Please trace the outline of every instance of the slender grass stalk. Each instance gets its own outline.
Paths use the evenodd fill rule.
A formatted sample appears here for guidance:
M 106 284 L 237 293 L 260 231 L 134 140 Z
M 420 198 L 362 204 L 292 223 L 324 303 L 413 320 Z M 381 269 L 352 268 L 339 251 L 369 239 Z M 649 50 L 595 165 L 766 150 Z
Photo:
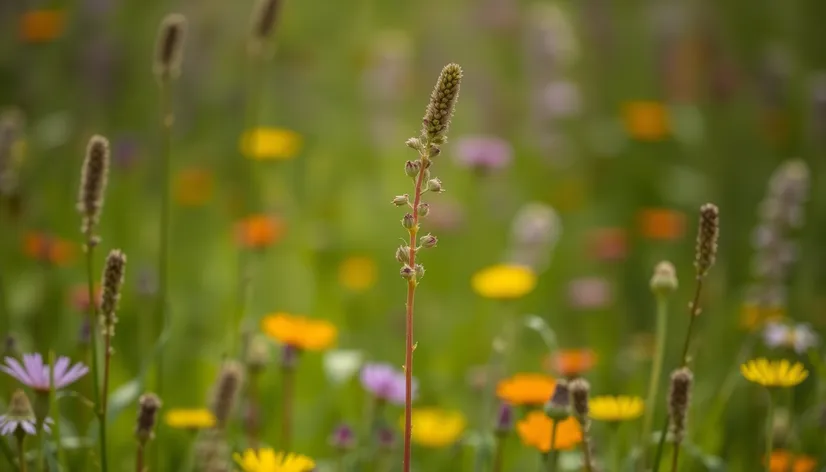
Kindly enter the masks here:
M 98 309 L 94 292 L 94 252 L 95 244 L 90 234 L 86 246 L 87 272 L 89 300 L 89 322 L 90 326 L 91 374 L 93 382 L 93 399 L 98 423 L 99 433 L 100 458 L 101 472 L 108 472 L 108 466 L 106 448 L 106 426 L 103 418 L 99 378 L 97 343 Z
M 765 468 L 766 472 L 771 472 L 770 460 L 773 449 L 773 445 L 774 433 L 773 429 L 774 417 L 774 399 L 771 391 L 766 389 L 768 400 L 766 416 L 765 437 L 765 444 L 766 450 L 764 460 Z
M 249 372 L 248 368 L 248 381 L 246 389 L 247 397 L 247 412 L 245 426 L 247 437 L 248 447 L 257 451 L 259 442 L 258 433 L 258 421 L 256 417 L 258 413 L 259 406 L 258 383 L 259 372 Z
M 282 370 L 283 379 L 282 408 L 281 431 L 281 448 L 286 451 L 291 450 L 292 432 L 292 418 L 295 387 L 295 367 L 284 367 Z
M 494 452 L 493 465 L 492 472 L 502 472 L 504 463 L 504 455 L 506 435 L 501 435 L 496 435 L 496 440 Z
M 680 447 L 681 443 L 674 443 L 673 448 L 672 460 L 671 469 L 672 472 L 676 472 L 678 470 L 679 460 Z
M 49 400 L 50 410 L 54 417 L 54 440 L 56 444 L 57 456 L 58 464 L 67 464 L 64 450 L 62 445 L 61 424 L 61 416 L 58 407 L 55 389 L 54 373 L 54 369 L 56 357 L 54 351 L 50 350 L 48 355 L 50 368 L 50 383 Z
M 645 416 L 643 420 L 643 425 L 641 438 L 643 451 L 647 451 L 651 440 L 651 435 L 658 396 L 658 389 L 662 373 L 663 363 L 665 352 L 665 345 L 667 334 L 668 303 L 665 295 L 659 294 L 656 297 L 657 310 L 656 308 L 656 326 L 655 349 L 648 391 L 645 406 Z M 645 453 L 642 457 L 649 457 Z
M 135 467 L 136 472 L 144 472 L 144 456 L 145 446 L 139 443 L 137 447 L 136 456 L 136 469 Z
M 581 444 L 583 455 L 583 470 L 586 472 L 592 472 L 592 467 L 593 459 L 591 453 L 591 446 L 590 435 L 584 433 L 583 440 Z
M 20 472 L 27 472 L 27 465 L 25 451 L 25 435 L 17 433 L 17 447 L 19 468 Z
M 556 439 L 558 426 L 559 421 L 554 419 L 551 431 L 550 448 L 548 459 L 548 472 L 556 472 L 558 464 L 558 450 L 555 446 Z
M 170 109 L 171 86 L 167 81 L 162 81 L 160 88 L 161 129 L 162 143 L 161 153 L 162 165 L 162 171 L 160 180 L 161 186 L 161 206 L 159 232 L 158 289 L 156 304 L 155 324 L 160 327 L 162 332 L 166 328 L 168 320 L 167 300 L 168 294 L 168 264 L 169 232 L 171 208 L 170 195 L 171 153 L 171 135 L 174 118 Z M 159 396 L 163 396 L 164 347 L 159 347 L 156 362 L 156 391 Z

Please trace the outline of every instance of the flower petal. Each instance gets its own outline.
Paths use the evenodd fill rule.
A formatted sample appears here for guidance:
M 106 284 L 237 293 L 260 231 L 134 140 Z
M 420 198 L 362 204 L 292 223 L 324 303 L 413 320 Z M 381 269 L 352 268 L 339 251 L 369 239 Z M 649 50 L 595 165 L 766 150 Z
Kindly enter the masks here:
M 20 382 L 30 386 L 33 382 L 32 378 L 28 374 L 25 368 L 21 365 L 17 359 L 10 357 L 6 357 L 5 360 L 8 366 L 0 366 L 0 369 L 18 380 Z

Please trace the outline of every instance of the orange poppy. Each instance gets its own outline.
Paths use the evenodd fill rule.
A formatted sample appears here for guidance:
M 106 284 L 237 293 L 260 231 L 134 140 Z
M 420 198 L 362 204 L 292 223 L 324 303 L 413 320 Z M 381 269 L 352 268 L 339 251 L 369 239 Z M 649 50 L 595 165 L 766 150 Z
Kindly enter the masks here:
M 239 244 L 250 249 L 263 249 L 273 244 L 282 237 L 286 229 L 283 221 L 271 215 L 255 215 L 246 218 L 238 223 L 236 227 L 236 233 Z
M 639 214 L 639 220 L 640 232 L 643 237 L 656 240 L 676 240 L 683 236 L 685 231 L 686 221 L 685 214 L 678 211 L 665 208 L 649 208 L 642 210 Z
M 554 352 L 547 357 L 545 364 L 547 369 L 566 377 L 573 377 L 580 376 L 594 367 L 597 360 L 597 355 L 592 349 L 561 349 Z
M 651 101 L 634 101 L 626 104 L 623 109 L 623 116 L 626 132 L 634 139 L 642 141 L 661 141 L 668 137 L 670 130 L 670 122 L 667 109 L 661 102 Z
M 64 30 L 65 22 L 65 13 L 61 10 L 33 10 L 23 14 L 20 21 L 19 32 L 20 39 L 25 42 L 32 43 L 39 43 L 51 41 L 61 36 Z
M 498 397 L 502 400 L 515 405 L 542 405 L 550 399 L 554 391 L 556 383 L 553 377 L 545 374 L 533 373 L 519 373 L 509 378 L 501 380 L 498 384 L 496 392 Z
M 558 422 L 552 446 L 551 442 L 552 430 L 555 422 L 541 411 L 533 411 L 517 424 L 516 428 L 523 444 L 534 447 L 543 452 L 548 452 L 552 449 L 557 450 L 568 450 L 573 448 L 582 441 L 582 433 L 581 428 L 577 420 L 571 417 Z
M 25 255 L 39 261 L 46 262 L 59 266 L 63 266 L 68 264 L 75 258 L 75 246 L 70 242 L 44 233 L 34 232 L 30 232 L 24 235 L 23 244 L 23 250 Z

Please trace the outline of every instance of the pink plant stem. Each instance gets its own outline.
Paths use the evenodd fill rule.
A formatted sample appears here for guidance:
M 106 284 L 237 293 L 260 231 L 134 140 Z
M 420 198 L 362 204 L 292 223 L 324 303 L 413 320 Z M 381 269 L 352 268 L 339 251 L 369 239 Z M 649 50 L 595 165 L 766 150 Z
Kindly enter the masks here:
M 417 282 L 415 278 L 411 278 L 408 282 L 408 288 L 406 302 L 406 342 L 405 365 L 405 413 L 403 467 L 403 472 L 409 472 L 411 463 L 412 406 L 413 338 L 413 318 L 415 293 Z M 422 157 L 418 175 L 416 179 L 414 202 L 412 207 L 413 225 L 409 230 L 410 237 L 409 244 L 409 266 L 415 271 L 415 261 L 419 214 L 418 213 L 422 192 L 422 185 L 429 161 L 426 157 Z

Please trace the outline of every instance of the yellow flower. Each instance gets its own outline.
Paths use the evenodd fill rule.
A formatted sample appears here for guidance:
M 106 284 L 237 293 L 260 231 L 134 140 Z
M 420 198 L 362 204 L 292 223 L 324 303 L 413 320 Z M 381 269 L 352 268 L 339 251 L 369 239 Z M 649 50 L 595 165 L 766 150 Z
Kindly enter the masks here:
M 526 418 L 518 422 L 516 429 L 523 443 L 526 445 L 534 447 L 543 452 L 549 452 L 551 449 L 551 437 L 554 421 L 552 420 L 541 411 L 531 411 Z M 582 434 L 580 426 L 576 419 L 570 417 L 567 419 L 559 422 L 556 429 L 556 433 L 553 446 L 553 450 L 564 450 L 571 449 L 582 441 Z
M 216 422 L 214 415 L 207 409 L 202 408 L 200 409 L 173 409 L 166 412 L 165 417 L 165 423 L 172 428 L 181 429 L 189 429 L 193 430 L 210 428 L 214 426 Z
M 519 373 L 509 378 L 501 380 L 497 386 L 496 394 L 502 400 L 515 405 L 542 405 L 550 399 L 554 391 L 556 383 L 553 377 L 544 374 L 528 373 Z
M 356 292 L 362 292 L 367 290 L 374 286 L 377 278 L 377 268 L 374 260 L 365 256 L 352 256 L 344 260 L 339 267 L 339 281 L 341 285 L 350 290 Z
M 412 440 L 422 446 L 438 448 L 454 444 L 463 432 L 466 426 L 466 420 L 461 412 L 434 408 L 419 408 L 413 410 L 412 423 Z M 400 420 L 400 425 L 404 429 L 404 419 L 403 416 Z
M 536 287 L 537 279 L 535 274 L 530 268 L 519 265 L 509 265 L 501 264 L 486 268 L 474 274 L 471 281 L 474 291 L 482 297 L 501 300 L 521 298 L 532 291 Z
M 592 398 L 589 402 L 589 414 L 591 418 L 601 421 L 614 422 L 632 420 L 638 418 L 642 415 L 644 408 L 644 404 L 642 399 L 638 397 L 622 396 L 599 396 Z
M 280 342 L 302 350 L 320 351 L 331 347 L 337 339 L 337 328 L 327 320 L 315 320 L 307 317 L 279 312 L 266 316 L 262 321 L 262 330 L 270 337 Z
M 668 136 L 670 129 L 669 117 L 666 109 L 662 103 L 654 101 L 636 101 L 628 103 L 624 106 L 623 112 L 624 124 L 627 132 L 632 138 L 643 141 L 658 141 L 663 140 Z
M 296 156 L 301 146 L 301 137 L 298 133 L 286 129 L 261 127 L 245 133 L 241 139 L 240 145 L 242 153 L 249 158 L 261 160 L 274 159 L 290 159 Z
M 309 472 L 315 468 L 315 463 L 311 458 L 301 455 L 292 453 L 276 452 L 272 449 L 266 448 L 257 451 L 252 449 L 248 449 L 242 454 L 234 453 L 234 459 L 245 472 Z
M 741 372 L 746 379 L 750 381 L 766 387 L 791 387 L 797 385 L 807 378 L 808 372 L 800 362 L 791 363 L 785 359 L 778 361 L 770 361 L 765 358 L 757 358 L 759 359 L 749 361 L 745 364 L 741 365 Z

